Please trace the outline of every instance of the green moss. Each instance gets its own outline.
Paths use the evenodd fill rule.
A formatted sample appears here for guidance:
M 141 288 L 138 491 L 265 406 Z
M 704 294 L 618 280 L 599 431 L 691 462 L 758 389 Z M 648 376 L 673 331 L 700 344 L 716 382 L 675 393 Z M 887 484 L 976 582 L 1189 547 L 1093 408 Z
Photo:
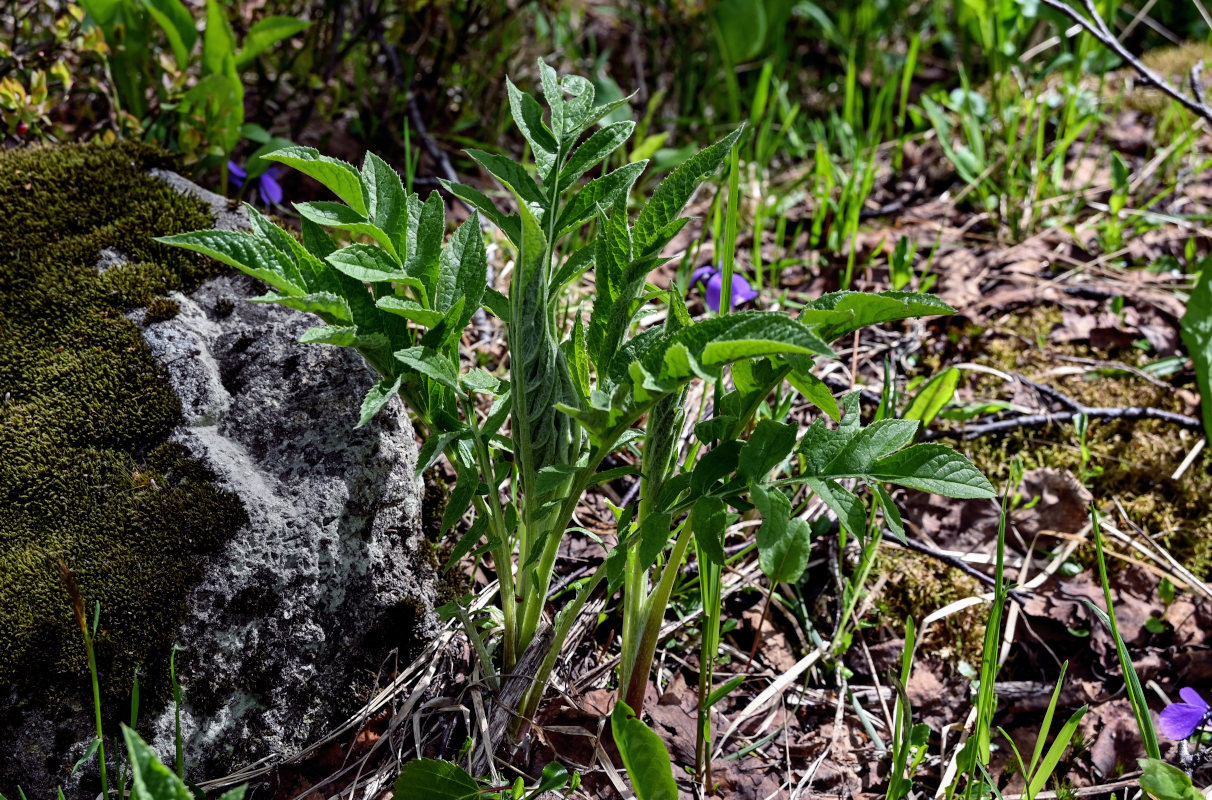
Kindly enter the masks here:
M 926 616 L 953 602 L 979 594 L 985 590 L 973 578 L 957 569 L 943 565 L 926 556 L 911 551 L 881 551 L 876 560 L 873 571 L 888 578 L 880 592 L 877 602 L 883 619 L 898 635 L 904 635 L 906 619 L 913 618 L 919 627 Z M 980 662 L 989 611 L 988 605 L 981 604 L 950 615 L 929 626 L 919 647 L 955 667 L 962 661 L 972 664 Z
M 123 311 L 148 303 L 162 319 L 176 305 L 162 298 L 167 290 L 188 290 L 213 273 L 214 265 L 153 242 L 152 237 L 210 225 L 208 210 L 146 174 L 152 167 L 172 167 L 166 156 L 139 144 L 24 149 L 0 155 L 0 454 L 0 631 L 0 683 L 15 683 L 31 701 L 67 693 L 87 698 L 86 660 L 56 563 L 62 561 L 74 574 L 89 609 L 102 604 L 97 646 L 105 693 L 116 702 L 127 696 L 134 672 L 141 667 L 144 698 L 164 697 L 171 632 L 184 614 L 186 593 L 201 578 L 202 556 L 215 551 L 246 519 L 237 499 L 218 490 L 204 468 L 166 440 L 181 411 L 164 373 Z M 118 251 L 128 262 L 99 273 L 97 266 L 102 249 Z
M 1087 439 L 1090 473 L 1086 484 L 1100 506 L 1113 511 L 1112 501 L 1117 499 L 1134 523 L 1156 536 L 1187 568 L 1206 578 L 1212 575 L 1212 520 L 1207 513 L 1207 498 L 1212 489 L 1212 460 L 1204 450 L 1177 482 L 1169 477 L 1194 446 L 1199 436 L 1174 425 L 1156 420 L 1127 421 L 1091 419 Z M 953 441 L 997 486 L 1009 479 L 1009 464 L 1016 457 L 1027 470 L 1042 467 L 1065 469 L 1080 477 L 1082 469 L 1079 441 L 1073 424 L 1018 429 L 996 437 L 986 437 L 973 441 Z M 1054 323 L 1059 323 L 1059 312 L 1043 305 L 1016 314 L 1015 329 L 1009 333 L 984 336 L 971 360 L 1004 370 L 1035 376 L 1057 366 L 1056 355 L 1090 359 L 1106 356 L 1083 345 L 1048 345 L 1046 352 L 1034 344 L 1038 333 L 1045 336 Z M 1183 413 L 1187 412 L 1174 386 L 1159 385 L 1123 370 L 1104 374 L 1057 375 L 1045 381 L 1074 399 L 1091 406 L 1114 407 L 1146 406 Z M 970 378 L 980 396 L 1005 396 L 1006 387 L 999 378 L 977 375 Z M 1116 353 L 1116 357 L 1130 366 L 1140 367 L 1151 357 L 1133 348 Z M 1092 554 L 1079 551 L 1078 560 L 1090 565 Z

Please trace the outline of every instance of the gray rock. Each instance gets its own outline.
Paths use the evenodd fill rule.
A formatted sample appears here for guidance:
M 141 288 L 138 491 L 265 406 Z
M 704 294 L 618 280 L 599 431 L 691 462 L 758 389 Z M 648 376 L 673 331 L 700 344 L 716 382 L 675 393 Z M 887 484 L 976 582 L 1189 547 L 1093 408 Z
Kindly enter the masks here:
M 379 663 L 395 648 L 405 656 L 435 631 L 433 571 L 420 551 L 420 483 L 414 476 L 417 453 L 413 429 L 398 398 L 364 428 L 355 430 L 362 399 L 377 378 L 359 356 L 346 348 L 298 343 L 298 337 L 318 320 L 284 307 L 246 302 L 265 289 L 243 275 L 228 275 L 211 280 L 188 296 L 175 292 L 179 316 L 144 326 L 144 339 L 168 371 L 183 408 L 184 422 L 171 437 L 218 475 L 220 486 L 240 496 L 250 520 L 210 565 L 204 582 L 191 594 L 189 616 L 179 631 L 178 673 L 184 693 L 182 721 L 189 762 L 210 778 L 260 758 L 296 753 L 373 692 Z M 218 228 L 247 228 L 244 210 L 170 172 L 157 176 L 213 205 Z M 154 723 L 154 745 L 165 755 L 173 752 L 175 714 L 169 708 Z
M 316 319 L 284 307 L 246 302 L 265 288 L 238 273 L 213 279 L 190 294 L 173 293 L 180 315 L 166 321 L 145 323 L 143 310 L 130 313 L 155 356 L 165 365 L 183 407 L 183 421 L 170 436 L 216 475 L 219 486 L 239 496 L 250 520 L 206 566 L 206 576 L 189 596 L 187 617 L 177 631 L 177 673 L 184 695 L 181 718 L 191 779 L 219 778 L 262 758 L 290 757 L 347 717 L 374 692 L 380 668 L 395 650 L 403 662 L 436 632 L 434 573 L 421 549 L 420 510 L 423 486 L 414 476 L 417 454 L 413 428 L 398 398 L 365 427 L 355 430 L 362 399 L 377 378 L 354 351 L 296 341 Z M 91 709 L 73 697 L 54 709 L 25 709 L 17 719 L 0 719 L 0 742 L 14 735 L 0 752 L 0 772 L 19 776 L 30 797 L 50 796 L 91 736 Z M 174 749 L 175 709 L 144 709 L 140 730 L 170 764 Z M 158 176 L 212 204 L 221 227 L 248 227 L 244 211 L 172 173 Z M 63 787 L 69 797 L 87 797 L 78 773 Z M 18 708 L 11 691 L 0 691 L 0 710 Z M 113 267 L 121 253 L 103 253 L 98 268 Z M 118 731 L 108 730 L 107 748 L 113 765 Z
M 144 336 L 156 357 L 165 364 L 183 407 L 185 423 L 171 436 L 217 475 L 221 487 L 240 496 L 250 521 L 227 545 L 191 596 L 189 616 L 179 632 L 178 671 L 186 698 L 182 713 L 188 760 L 213 777 L 265 756 L 296 753 L 371 693 L 378 664 L 394 648 L 406 655 L 432 629 L 433 573 L 420 552 L 420 485 L 414 476 L 417 451 L 405 408 L 396 400 L 366 427 L 354 430 L 362 399 L 376 379 L 355 352 L 330 346 L 298 344 L 297 339 L 315 320 L 297 311 L 243 300 L 262 291 L 249 278 L 227 275 L 208 282 L 190 295 L 173 294 L 182 311 L 173 319 L 144 326 Z M 173 752 L 174 714 L 170 708 L 155 723 L 155 744 L 164 754 Z

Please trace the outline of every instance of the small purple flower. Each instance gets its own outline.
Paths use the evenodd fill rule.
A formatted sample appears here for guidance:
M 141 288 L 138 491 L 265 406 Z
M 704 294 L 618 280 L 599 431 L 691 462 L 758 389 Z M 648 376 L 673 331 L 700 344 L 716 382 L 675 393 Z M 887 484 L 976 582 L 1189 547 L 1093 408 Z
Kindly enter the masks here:
M 700 267 L 693 272 L 689 281 L 692 287 L 702 283 L 706 283 L 706 300 L 708 307 L 718 313 L 721 305 L 723 284 L 723 273 L 719 267 L 708 264 Z M 758 293 L 744 277 L 734 272 L 732 278 L 731 307 L 734 308 L 758 297 Z
M 277 180 L 278 172 L 278 165 L 272 165 L 257 178 L 257 187 L 261 199 L 268 204 L 275 205 L 281 204 L 283 197 L 283 190 Z M 246 170 L 234 162 L 229 160 L 228 167 L 231 182 L 237 187 L 242 186 L 247 176 Z
M 1178 690 L 1183 702 L 1174 703 L 1163 709 L 1160 715 L 1160 728 L 1163 734 L 1172 740 L 1179 741 L 1187 739 L 1212 716 L 1212 710 L 1207 702 L 1191 687 L 1184 687 Z

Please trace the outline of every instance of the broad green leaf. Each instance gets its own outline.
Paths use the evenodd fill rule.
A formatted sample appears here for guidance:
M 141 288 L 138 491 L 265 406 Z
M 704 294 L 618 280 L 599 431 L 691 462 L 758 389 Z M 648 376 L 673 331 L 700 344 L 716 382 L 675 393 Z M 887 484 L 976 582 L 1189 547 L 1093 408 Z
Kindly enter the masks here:
M 563 485 L 579 469 L 574 465 L 552 465 L 540 469 L 536 476 L 535 489 L 540 494 L 547 494 Z
M 834 456 L 822 470 L 822 474 L 837 476 L 855 476 L 864 474 L 876 460 L 902 449 L 912 442 L 919 425 L 917 421 L 887 419 L 875 422 L 857 432 Z M 947 448 L 942 448 L 948 452 L 954 452 Z
M 611 716 L 612 733 L 638 800 L 678 800 L 678 789 L 672 773 L 670 757 L 660 737 L 643 723 L 624 702 L 618 700 Z
M 828 342 L 867 326 L 892 321 L 924 316 L 950 314 L 956 310 L 932 295 L 908 292 L 897 292 L 867 293 L 847 291 L 840 291 L 824 295 L 808 303 L 800 313 L 799 320 L 806 325 L 815 326 L 818 334 Z
M 395 784 L 393 800 L 475 800 L 481 796 L 481 788 L 474 778 L 457 765 L 450 762 L 431 759 L 418 759 L 409 762 L 404 765 Z
M 201 253 L 263 281 L 278 290 L 290 295 L 306 295 L 306 289 L 289 280 L 286 273 L 296 267 L 291 260 L 266 240 L 250 233 L 220 230 L 208 230 L 160 237 L 156 241 Z
M 954 498 L 969 499 L 991 498 L 995 496 L 994 488 L 983 474 L 963 455 L 943 445 L 927 443 L 915 445 L 881 459 L 871 466 L 871 475 L 875 479 Z
M 491 286 L 487 286 L 481 299 L 484 308 L 488 309 L 494 316 L 506 323 L 510 322 L 511 318 L 509 299 L 500 292 Z
M 802 532 L 798 523 L 803 521 L 791 519 L 791 503 L 784 493 L 776 488 L 759 485 L 750 487 L 750 497 L 762 517 L 762 524 L 757 531 L 756 540 L 759 553 L 759 564 L 765 575 L 773 582 L 796 582 L 806 566 L 810 547 L 810 530 L 805 522 Z
M 467 426 L 461 426 L 456 430 L 434 433 L 427 437 L 418 454 L 415 474 L 418 478 L 426 470 L 433 466 L 450 445 L 469 435 Z
M 781 357 L 792 368 L 792 372 L 787 376 L 787 380 L 798 392 L 824 412 L 835 421 L 840 421 L 841 415 L 836 399 L 828 386 L 810 371 L 815 361 L 807 356 L 788 354 Z
M 390 235 L 385 231 L 346 205 L 330 201 L 315 201 L 309 202 L 293 203 L 294 207 L 302 217 L 322 226 L 370 236 L 396 261 L 400 260 Z
M 612 124 L 597 131 L 578 147 L 561 170 L 559 176 L 559 184 L 562 188 L 570 186 L 586 172 L 616 150 L 629 138 L 635 127 L 635 122 L 626 121 Z M 647 163 L 646 159 L 636 163 Z
M 479 306 L 487 283 L 487 256 L 478 216 L 473 212 L 469 219 L 460 226 L 440 253 L 438 275 L 434 296 L 434 308 L 443 311 L 450 310 L 460 298 L 467 298 L 462 313 L 454 325 L 460 335 Z
M 439 194 L 435 190 L 429 197 L 421 208 L 405 265 L 405 271 L 418 280 L 426 287 L 432 287 L 438 280 L 441 259 L 443 254 L 442 245 L 446 230 L 445 207 Z M 426 293 L 432 297 L 432 288 Z
M 400 175 L 377 155 L 367 152 L 361 171 L 361 179 L 365 195 L 368 199 L 368 219 L 379 229 L 387 233 L 396 254 L 402 258 L 405 254 L 407 234 L 407 197 Z
M 672 516 L 666 512 L 652 512 L 640 523 L 640 539 L 638 547 L 638 558 L 641 568 L 646 570 L 654 564 L 667 543 L 672 534 Z
M 443 353 L 426 347 L 417 346 L 396 351 L 394 355 L 396 359 L 439 384 L 452 390 L 458 396 L 463 397 L 464 393 L 458 382 L 458 371 L 447 355 Z
M 565 109 L 564 94 L 556 71 L 541 58 L 538 61 L 541 84 L 543 88 L 544 98 L 550 110 L 550 129 L 554 137 L 558 140 L 562 139 L 566 133 L 565 122 Z
M 1191 777 L 1175 766 L 1156 758 L 1142 758 L 1138 760 L 1143 772 L 1139 782 L 1142 789 L 1158 800 L 1203 800 L 1204 794 L 1194 786 Z
M 717 172 L 742 133 L 743 128 L 739 128 L 697 154 L 673 171 L 658 187 L 637 218 L 634 231 L 637 252 L 641 255 L 654 254 L 653 247 L 659 232 L 677 218 L 694 192 L 703 181 Z
M 618 196 L 627 196 L 638 177 L 648 162 L 637 162 L 622 167 L 589 182 L 565 205 L 555 226 L 557 235 L 586 222 L 596 213 L 599 205 L 604 207 L 613 204 Z
M 566 359 L 569 365 L 574 384 L 583 402 L 587 402 L 591 391 L 590 374 L 590 361 L 584 326 L 581 314 L 576 313 L 571 339 L 567 340 L 568 345 Z
M 760 420 L 742 448 L 739 456 L 738 475 L 746 481 L 758 481 L 764 479 L 767 474 L 790 454 L 797 444 L 796 436 L 797 428 L 793 425 L 781 423 L 771 419 Z
M 341 326 L 327 325 L 310 328 L 301 335 L 299 339 L 300 343 L 312 343 L 329 344 L 339 346 L 356 346 L 358 339 L 358 328 L 354 326 Z
M 739 456 L 743 446 L 742 442 L 738 440 L 725 441 L 714 447 L 699 459 L 692 472 L 691 488 L 692 494 L 709 493 L 720 480 L 725 478 L 737 469 Z
M 369 390 L 361 406 L 359 422 L 356 427 L 360 428 L 369 422 L 398 393 L 404 376 L 397 376 L 393 378 L 385 378 L 379 381 Z
M 193 14 L 178 0 L 142 0 L 142 4 L 164 32 L 172 50 L 178 67 L 183 70 L 188 66 L 191 53 L 198 37 Z
M 353 322 L 349 305 L 345 298 L 330 292 L 319 292 L 303 295 L 283 295 L 269 294 L 248 299 L 250 302 L 280 304 L 297 310 L 316 314 L 335 321 Z
M 360 281 L 369 283 L 382 282 L 404 282 L 408 277 L 386 251 L 378 247 L 362 244 L 353 244 L 330 254 L 326 259 L 334 268 L 347 275 Z
M 452 183 L 444 179 L 439 179 L 440 184 L 453 195 L 469 204 L 494 223 L 509 239 L 516 247 L 520 242 L 521 235 L 519 218 L 508 216 L 499 210 L 492 200 L 474 188 L 462 184 Z
M 126 746 L 130 768 L 132 772 L 131 800 L 193 800 L 193 796 L 183 781 L 170 769 L 161 762 L 155 752 L 129 727 L 122 725 L 121 727 Z
M 866 527 L 866 507 L 861 498 L 831 478 L 811 478 L 803 481 L 833 512 L 843 526 L 853 534 L 860 534 Z
M 260 54 L 279 42 L 295 35 L 310 27 L 311 22 L 290 16 L 267 16 L 256 23 L 250 28 L 235 59 L 236 68 L 241 69 L 246 67 Z
M 560 762 L 550 762 L 543 768 L 539 784 L 534 794 L 529 797 L 535 797 L 538 793 L 562 790 L 568 783 L 571 778 L 566 768 Z
M 1195 287 L 1188 300 L 1186 311 L 1180 321 L 1180 335 L 1193 361 L 1201 400 L 1202 417 L 1206 434 L 1212 438 L 1212 269 L 1204 268 Z
M 376 307 L 424 326 L 428 328 L 432 328 L 441 323 L 444 318 L 443 312 L 425 308 L 414 300 L 389 295 L 379 298 L 376 302 Z
M 808 328 L 782 314 L 775 312 L 749 311 L 713 317 L 659 338 L 649 344 L 641 357 L 630 365 L 629 370 L 637 389 L 637 398 L 644 400 L 648 392 L 662 393 L 670 391 L 680 383 L 693 377 L 714 380 L 723 364 L 743 358 L 793 353 L 832 355 L 831 349 Z
M 551 132 L 544 123 L 542 108 L 534 97 L 518 89 L 507 76 L 506 82 L 512 117 L 516 125 L 531 146 L 540 175 L 546 181 L 554 166 L 559 146 Z
M 506 188 L 514 192 L 527 202 L 543 206 L 546 202 L 541 190 L 522 166 L 508 158 L 474 149 L 464 151 Z
M 954 396 L 959 380 L 959 372 L 955 367 L 950 367 L 934 376 L 921 387 L 902 416 L 905 420 L 920 420 L 923 428 L 928 427 L 942 409 Z
M 697 499 L 691 510 L 690 520 L 695 538 L 701 553 L 712 563 L 723 566 L 725 559 L 723 543 L 727 520 L 727 511 L 724 501 L 714 496 L 706 495 Z
M 264 157 L 268 160 L 272 160 L 294 168 L 324 185 L 364 218 L 368 211 L 367 200 L 364 194 L 359 172 L 349 163 L 323 155 L 313 148 L 307 147 L 294 147 L 281 149 Z

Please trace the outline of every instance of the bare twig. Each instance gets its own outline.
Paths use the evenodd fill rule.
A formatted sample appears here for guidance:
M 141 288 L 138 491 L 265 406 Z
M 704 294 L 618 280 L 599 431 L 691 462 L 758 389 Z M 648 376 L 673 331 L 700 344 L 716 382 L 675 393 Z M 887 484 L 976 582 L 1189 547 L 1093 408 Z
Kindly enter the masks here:
M 1212 109 L 1204 100 L 1204 94 L 1200 78 L 1202 63 L 1197 63 L 1189 73 L 1192 95 L 1186 94 L 1174 86 L 1163 76 L 1148 67 L 1122 44 L 1100 15 L 1093 0 L 1081 0 L 1086 10 L 1085 15 L 1063 0 L 1041 0 L 1044 4 L 1067 17 L 1130 65 L 1141 78 L 1178 102 L 1194 114 L 1212 123 Z

